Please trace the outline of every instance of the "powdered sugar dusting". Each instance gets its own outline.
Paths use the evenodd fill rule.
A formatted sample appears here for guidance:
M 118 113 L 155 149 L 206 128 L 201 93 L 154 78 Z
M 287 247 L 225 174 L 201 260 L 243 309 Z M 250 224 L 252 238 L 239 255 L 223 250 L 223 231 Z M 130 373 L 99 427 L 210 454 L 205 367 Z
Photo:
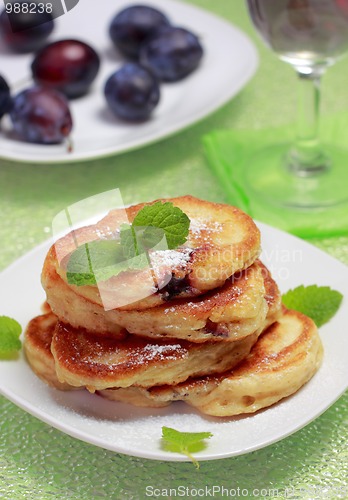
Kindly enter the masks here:
M 150 364 L 150 367 L 158 368 L 160 363 L 167 367 L 167 363 L 171 364 L 173 361 L 177 362 L 180 360 L 188 359 L 189 354 L 188 350 L 178 343 L 163 344 L 149 343 L 148 344 L 135 349 L 127 355 L 126 362 L 128 369 L 132 370 L 133 367 L 137 367 L 141 366 L 143 373 L 146 365 Z
M 151 360 L 155 358 L 166 359 L 170 358 L 177 359 L 179 354 L 183 350 L 181 344 L 170 344 L 166 345 L 154 344 L 147 344 L 142 350 L 141 354 L 143 355 L 146 360 Z
M 194 219 L 190 219 L 190 234 L 196 237 L 203 237 L 204 240 L 208 240 L 213 233 L 218 233 L 223 229 L 223 225 L 217 221 L 193 218 Z M 204 237 L 203 235 L 204 232 Z
M 149 256 L 151 261 L 151 264 L 154 270 L 165 267 L 165 268 L 174 269 L 180 268 L 185 269 L 190 259 L 190 255 L 192 252 L 192 250 L 188 248 L 183 248 L 178 250 L 161 250 L 150 252 Z

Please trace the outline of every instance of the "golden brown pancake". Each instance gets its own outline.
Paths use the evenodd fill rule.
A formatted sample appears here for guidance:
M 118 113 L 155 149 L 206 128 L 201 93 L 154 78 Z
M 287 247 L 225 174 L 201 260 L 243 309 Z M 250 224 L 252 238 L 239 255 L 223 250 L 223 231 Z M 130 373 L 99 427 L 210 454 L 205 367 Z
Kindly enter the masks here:
M 281 298 L 279 290 L 266 267 L 258 260 L 252 266 L 228 279 L 222 287 L 192 299 L 173 300 L 167 304 L 140 311 L 112 311 L 115 321 L 133 334 L 142 335 L 153 338 L 178 338 L 195 342 L 218 341 L 234 341 L 242 338 L 261 328 L 264 329 L 266 318 L 271 307 L 270 315 L 273 322 L 281 309 Z
M 233 341 L 244 337 L 265 326 L 266 316 L 273 322 L 280 311 L 280 294 L 277 286 L 266 267 L 258 262 L 226 281 L 223 287 L 196 298 L 175 300 L 164 305 L 138 311 L 105 310 L 100 306 L 85 299 L 73 291 L 58 275 L 51 266 L 44 270 L 47 299 L 53 311 L 60 320 L 77 328 L 84 328 L 92 332 L 111 335 L 117 338 L 125 337 L 125 328 L 131 333 L 153 338 L 180 338 L 194 342 L 219 341 Z
M 77 294 L 107 309 L 139 310 L 160 305 L 173 297 L 180 298 L 194 297 L 223 285 L 225 281 L 235 273 L 246 268 L 254 262 L 260 251 L 260 234 L 255 224 L 250 217 L 236 207 L 208 202 L 189 196 L 184 196 L 161 201 L 168 201 L 181 208 L 190 219 L 190 229 L 188 239 L 184 245 L 174 250 L 163 250 L 151 253 L 152 268 L 143 270 L 128 270 L 94 286 L 81 286 L 69 285 Z M 49 251 L 42 278 L 44 289 L 46 285 L 46 271 L 52 265 L 66 283 L 66 267 L 70 254 L 79 245 L 99 239 L 118 239 L 120 226 L 124 223 L 132 222 L 135 216 L 146 204 L 142 203 L 125 209 L 115 209 L 95 225 L 77 229 L 55 243 Z
M 60 390 L 69 390 L 74 389 L 68 384 L 59 382 L 56 373 L 54 361 L 51 351 L 51 343 L 54 330 L 56 326 L 57 320 L 56 316 L 50 312 L 33 318 L 29 323 L 25 331 L 24 342 L 24 351 L 27 359 L 31 367 L 38 377 L 48 384 Z
M 114 388 L 98 391 L 100 395 L 114 401 L 119 401 L 146 407 L 163 407 L 181 399 L 204 413 L 215 416 L 231 416 L 243 413 L 251 413 L 271 405 L 294 393 L 312 377 L 320 366 L 323 354 L 321 342 L 314 323 L 301 313 L 284 309 L 282 317 L 261 335 L 248 356 L 233 369 L 221 374 L 195 378 L 174 386 L 167 385 L 149 388 L 136 387 Z M 34 372 L 45 382 L 60 390 L 71 390 L 77 388 L 68 384 L 59 382 L 55 369 L 55 364 L 50 348 L 51 339 L 57 319 L 51 312 L 33 319 L 29 324 L 25 333 L 24 347 L 27 358 Z
M 240 340 L 233 342 L 216 342 L 194 343 L 183 340 L 166 339 L 162 340 L 148 339 L 144 337 L 129 335 L 124 339 L 120 340 L 109 337 L 96 335 L 81 329 L 75 329 L 58 321 L 52 339 L 51 349 L 55 362 L 55 368 L 59 381 L 76 387 L 85 386 L 91 391 L 112 387 L 122 387 L 137 386 L 148 387 L 165 384 L 177 384 L 191 377 L 215 373 L 220 373 L 238 364 L 247 355 L 261 333 L 262 329 Z
M 52 310 L 59 319 L 63 322 L 71 325 L 76 328 L 85 328 L 99 335 L 111 335 L 115 338 L 123 339 L 127 334 L 124 328 L 118 325 L 113 318 L 113 311 L 106 311 L 100 306 L 86 299 L 82 296 L 78 294 L 62 280 L 53 266 L 48 265 L 48 259 L 46 259 L 42 274 L 42 281 L 46 292 L 46 296 Z
M 110 400 L 129 402 L 141 406 L 163 406 L 174 401 L 182 400 L 208 415 L 226 417 L 246 413 L 252 413 L 269 406 L 294 393 L 302 387 L 318 370 L 322 361 L 323 349 L 317 329 L 313 321 L 301 313 L 284 308 L 282 317 L 261 335 L 248 356 L 234 369 L 219 375 L 214 375 L 191 379 L 175 386 L 165 386 L 148 389 L 135 388 L 119 390 L 108 389 L 99 393 Z

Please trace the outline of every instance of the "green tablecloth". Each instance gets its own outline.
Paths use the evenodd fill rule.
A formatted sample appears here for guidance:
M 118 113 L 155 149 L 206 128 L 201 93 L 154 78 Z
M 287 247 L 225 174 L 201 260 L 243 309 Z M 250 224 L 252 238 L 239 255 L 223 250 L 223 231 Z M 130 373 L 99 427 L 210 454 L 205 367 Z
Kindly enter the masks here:
M 192 487 L 191 496 L 211 497 L 214 485 L 226 488 L 224 496 L 236 492 L 235 497 L 252 498 L 348 498 L 348 397 L 347 393 L 316 421 L 281 442 L 244 456 L 216 461 L 202 462 L 200 472 L 189 463 L 163 463 L 120 455 L 77 441 L 46 425 L 22 411 L 0 396 L 0 498 L 17 499 L 75 498 L 80 499 L 103 498 L 146 498 L 146 486 L 164 489 L 176 488 L 178 497 L 185 487 Z M 120 188 L 126 202 L 190 193 L 214 201 L 226 201 L 224 192 L 204 159 L 201 137 L 211 130 L 229 128 L 256 128 L 286 124 L 294 119 L 295 100 L 293 71 L 264 48 L 251 27 L 243 0 L 190 0 L 195 4 L 222 16 L 239 26 L 251 36 L 259 48 L 261 63 L 257 74 L 242 92 L 220 110 L 184 132 L 137 151 L 110 158 L 77 164 L 50 166 L 25 165 L 0 160 L 0 269 L 48 237 L 53 216 L 73 202 L 116 187 Z M 347 84 L 348 58 L 337 63 L 323 79 L 323 113 L 327 114 L 348 109 Z M 312 241 L 317 245 L 348 264 L 348 238 Z M 226 64 L 234 64 L 228 58 L 228 47 L 220 47 L 226 54 Z

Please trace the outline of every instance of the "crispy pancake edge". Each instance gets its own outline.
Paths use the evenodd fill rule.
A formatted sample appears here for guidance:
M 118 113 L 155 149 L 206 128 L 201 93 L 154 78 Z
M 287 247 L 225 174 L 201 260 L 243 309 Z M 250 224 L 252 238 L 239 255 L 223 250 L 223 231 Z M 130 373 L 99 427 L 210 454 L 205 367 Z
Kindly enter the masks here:
M 254 413 L 259 410 L 270 406 L 295 393 L 314 376 L 321 364 L 323 356 L 323 347 L 316 327 L 312 320 L 300 313 L 283 308 L 283 316 L 263 333 L 246 358 L 237 367 L 223 374 L 192 379 L 173 387 L 165 386 L 148 389 L 139 389 L 139 406 L 149 406 L 168 403 L 181 400 L 198 409 L 203 413 L 211 416 L 226 417 L 247 413 Z M 292 335 L 291 329 L 297 325 L 300 329 L 300 333 L 289 346 L 285 344 L 278 352 L 272 352 L 272 345 L 277 337 L 285 340 L 288 335 Z M 109 389 L 98 393 L 111 400 L 122 401 L 128 395 L 120 393 L 116 390 Z M 137 401 L 133 390 L 132 398 L 133 404 Z
M 235 241 L 231 240 L 230 244 L 213 245 L 209 243 L 202 243 L 199 248 L 194 251 L 195 255 L 186 274 L 186 278 L 189 282 L 190 292 L 186 290 L 181 296 L 192 297 L 222 285 L 234 273 L 250 266 L 260 253 L 260 232 L 251 218 L 239 209 L 230 205 L 213 203 L 189 196 L 156 200 L 152 202 L 140 204 L 124 209 L 131 222 L 138 211 L 146 205 L 151 205 L 159 201 L 168 201 L 181 208 L 185 211 L 199 214 L 211 211 L 216 216 L 217 220 L 224 214 L 225 218 L 233 222 L 232 226 L 235 231 Z M 114 219 L 120 222 L 123 218 L 114 209 L 96 225 L 78 229 L 57 241 L 50 251 L 51 257 L 54 261 L 56 270 L 64 280 L 66 279 L 64 270 L 59 264 L 62 255 L 67 255 L 76 248 L 76 240 L 80 244 L 96 239 L 96 228 L 111 234 L 117 229 Z M 158 305 L 166 300 L 153 289 L 148 297 L 120 307 L 125 310 L 142 309 Z M 115 291 L 128 282 L 135 287 L 138 280 L 134 281 L 133 273 L 127 272 L 112 278 L 112 287 Z M 96 287 L 80 287 L 79 293 L 85 297 L 97 302 L 101 305 L 100 296 Z M 182 270 L 178 270 L 178 278 L 183 278 Z M 137 275 L 141 281 L 142 275 Z M 60 257 L 56 256 L 57 252 Z

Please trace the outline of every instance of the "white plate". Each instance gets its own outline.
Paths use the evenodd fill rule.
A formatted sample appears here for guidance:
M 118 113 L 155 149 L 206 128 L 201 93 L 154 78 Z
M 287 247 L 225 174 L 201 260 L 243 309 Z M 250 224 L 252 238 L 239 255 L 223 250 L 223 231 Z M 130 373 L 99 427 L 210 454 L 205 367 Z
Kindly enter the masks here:
M 226 419 L 205 417 L 183 403 L 176 403 L 164 409 L 141 409 L 125 404 L 111 402 L 83 391 L 65 393 L 48 387 L 35 376 L 22 357 L 17 361 L 0 361 L 0 392 L 20 407 L 47 423 L 76 438 L 113 451 L 146 458 L 173 461 L 185 461 L 184 456 L 161 450 L 161 429 L 163 425 L 183 431 L 211 431 L 213 435 L 205 450 L 195 454 L 199 460 L 209 460 L 243 454 L 264 447 L 281 439 L 300 429 L 322 413 L 344 392 L 348 385 L 348 366 L 347 362 L 348 340 L 347 330 L 348 318 L 348 268 L 321 251 L 294 237 L 260 223 L 263 239 L 263 260 L 269 267 L 283 292 L 300 284 L 328 285 L 344 293 L 344 300 L 338 313 L 329 323 L 320 329 L 325 352 L 323 365 L 311 381 L 296 394 L 270 408 L 251 416 Z M 49 243 L 45 243 L 16 262 L 0 275 L 0 313 L 14 317 L 24 325 L 39 312 L 45 296 L 40 284 L 40 271 Z
M 73 137 L 74 151 L 68 154 L 64 145 L 52 146 L 35 145 L 17 141 L 2 133 L 0 157 L 29 162 L 42 162 L 46 163 L 83 160 L 119 153 L 151 143 L 176 132 L 208 115 L 228 101 L 244 86 L 254 73 L 258 62 L 256 50 L 247 36 L 238 29 L 225 21 L 203 10 L 190 5 L 169 0 L 149 0 L 149 4 L 157 7 L 167 14 L 174 24 L 181 25 L 195 32 L 200 38 L 205 50 L 204 58 L 199 68 L 187 78 L 180 82 L 171 84 L 163 84 L 161 101 L 150 120 L 141 124 L 127 124 L 116 119 L 107 108 L 104 98 L 103 89 L 106 78 L 124 62 L 113 47 L 108 36 L 108 27 L 114 14 L 125 6 L 130 4 L 130 0 L 82 0 L 73 10 L 56 20 L 56 28 L 50 40 L 54 40 L 71 37 L 80 39 L 92 44 L 101 56 L 102 64 L 98 77 L 90 93 L 86 96 L 71 102 L 74 124 Z M 23 55 L 15 56 L 2 53 L 0 47 L 0 63 L 1 73 L 13 84 L 27 78 L 30 86 L 30 65 L 33 55 Z M 11 129 L 8 117 L 3 120 L 3 128 L 7 131 Z

